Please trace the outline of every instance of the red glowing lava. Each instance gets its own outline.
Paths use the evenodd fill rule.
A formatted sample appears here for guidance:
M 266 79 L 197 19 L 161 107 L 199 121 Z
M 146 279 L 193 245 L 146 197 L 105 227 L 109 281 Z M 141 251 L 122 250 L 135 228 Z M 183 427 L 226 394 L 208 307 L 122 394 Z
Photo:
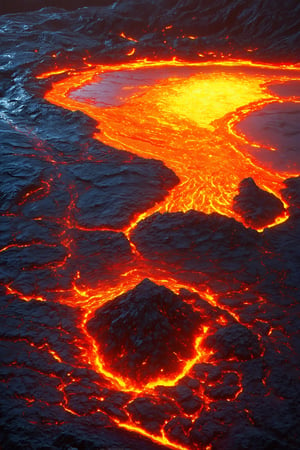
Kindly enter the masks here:
M 250 156 L 249 148 L 258 144 L 237 133 L 235 127 L 244 117 L 268 104 L 281 101 L 280 97 L 270 91 L 267 86 L 272 82 L 281 82 L 300 79 L 300 68 L 295 66 L 256 64 L 246 61 L 230 61 L 199 63 L 190 63 L 174 60 L 157 62 L 141 61 L 116 65 L 98 65 L 82 72 L 68 69 L 63 69 L 43 74 L 38 78 L 46 78 L 63 73 L 67 76 L 55 82 L 45 97 L 51 103 L 72 110 L 81 110 L 98 122 L 100 131 L 94 137 L 116 148 L 130 151 L 142 157 L 160 159 L 179 176 L 180 183 L 172 189 L 167 198 L 152 208 L 138 215 L 123 231 L 129 240 L 131 232 L 139 222 L 155 212 L 185 212 L 191 209 L 208 213 L 216 212 L 242 221 L 232 208 L 232 203 L 240 181 L 251 176 L 260 187 L 280 197 L 281 184 L 291 173 L 268 170 Z M 80 306 L 84 312 L 81 327 L 87 338 L 87 345 L 83 352 L 83 359 L 106 378 L 117 389 L 131 393 L 133 400 L 146 393 L 157 395 L 156 388 L 160 386 L 175 386 L 181 378 L 189 374 L 195 363 L 208 361 L 213 353 L 201 344 L 205 336 L 211 334 L 214 327 L 212 320 L 203 324 L 200 335 L 195 337 L 194 348 L 194 357 L 184 362 L 180 372 L 167 377 L 157 377 L 149 382 L 139 385 L 113 372 L 102 356 L 97 343 L 87 332 L 86 324 L 101 305 L 134 288 L 145 278 L 167 287 L 177 294 L 182 287 L 198 294 L 212 307 L 218 307 L 218 296 L 207 290 L 205 286 L 184 285 L 165 271 L 159 270 L 143 259 L 131 242 L 136 265 L 132 270 L 125 269 L 117 280 L 104 282 L 96 289 L 79 289 L 74 278 L 72 296 L 63 296 L 59 300 L 72 306 Z M 101 77 L 126 71 L 134 74 L 140 71 L 146 72 L 160 68 L 159 78 L 134 87 L 124 86 L 117 105 L 98 106 L 90 99 L 76 99 L 80 88 L 96 82 L 101 83 Z M 167 439 L 163 427 L 159 435 L 147 431 L 128 414 L 128 420 L 116 420 L 117 425 L 135 431 L 169 447 L 183 449 L 184 447 Z M 225 314 L 217 317 L 218 324 L 225 325 L 230 320 L 239 321 L 239 317 L 227 308 Z M 201 390 L 200 394 L 206 408 L 211 400 Z M 66 218 L 65 223 L 66 228 L 77 227 Z M 286 220 L 287 214 L 277 219 L 276 224 Z M 240 378 L 234 399 L 241 391 Z M 183 68 L 190 71 L 189 75 L 177 70 Z M 120 36 L 126 40 L 136 41 L 124 35 Z M 133 48 L 128 54 L 134 54 Z M 193 414 L 186 414 L 190 419 Z
M 156 211 L 165 212 L 185 211 L 193 209 L 207 213 L 216 212 L 242 220 L 232 209 L 232 201 L 237 192 L 238 183 L 243 179 L 251 176 L 261 188 L 273 193 L 280 198 L 281 184 L 291 173 L 268 170 L 250 156 L 247 149 L 255 144 L 236 132 L 235 126 L 244 117 L 268 104 L 282 100 L 268 89 L 268 83 L 299 79 L 300 69 L 293 66 L 277 66 L 251 63 L 246 61 L 226 61 L 211 63 L 187 63 L 173 60 L 157 62 L 139 61 L 132 63 L 109 66 L 99 65 L 84 73 L 70 72 L 68 77 L 55 83 L 46 96 L 50 102 L 73 110 L 81 110 L 98 121 L 101 131 L 94 136 L 103 142 L 120 149 L 131 151 L 143 157 L 160 159 L 177 174 L 181 182 L 170 194 L 166 201 L 147 212 L 147 216 Z M 105 75 L 116 72 L 122 76 L 122 72 L 129 71 L 133 74 L 147 70 L 149 71 L 162 67 L 166 74 L 158 74 L 158 81 L 145 86 L 142 79 L 140 87 L 132 92 L 130 86 L 125 86 L 121 94 L 127 97 L 117 106 L 97 106 L 95 99 L 83 98 L 77 101 L 78 88 L 96 82 L 98 78 Z M 184 68 L 194 71 L 187 77 L 175 72 L 174 68 Z M 286 216 L 277 219 L 276 223 L 286 220 Z M 51 72 L 41 77 L 52 76 Z

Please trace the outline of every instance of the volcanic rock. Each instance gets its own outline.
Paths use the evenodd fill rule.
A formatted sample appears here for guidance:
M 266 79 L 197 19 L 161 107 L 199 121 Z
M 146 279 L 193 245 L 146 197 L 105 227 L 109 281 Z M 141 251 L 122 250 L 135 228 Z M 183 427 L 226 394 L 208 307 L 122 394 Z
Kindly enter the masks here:
M 141 397 L 136 399 L 128 405 L 127 409 L 131 413 L 133 418 L 136 422 L 140 423 L 149 431 L 153 433 L 159 434 L 161 428 L 166 421 L 179 412 L 175 404 L 167 400 L 164 400 L 160 402 L 153 398 Z
M 88 332 L 93 335 L 99 344 L 99 350 L 109 368 L 123 377 L 129 378 L 135 383 L 146 383 L 155 377 L 170 375 L 179 371 L 183 361 L 191 358 L 194 354 L 194 339 L 201 323 L 201 319 L 198 313 L 193 311 L 192 307 L 184 302 L 181 297 L 163 286 L 158 286 L 146 278 L 134 289 L 116 298 L 97 310 L 94 317 L 87 323 Z
M 236 323 L 219 329 L 214 335 L 209 336 L 206 340 L 206 345 L 215 349 L 217 349 L 218 355 L 221 359 L 235 357 L 241 360 L 246 360 L 258 357 L 260 354 L 260 347 L 258 339 L 248 328 L 238 323 Z
M 124 234 L 111 231 L 88 231 L 74 230 L 69 236 L 72 240 L 69 247 L 72 254 L 65 269 L 66 274 L 70 272 L 76 277 L 76 286 L 96 287 L 100 281 L 109 277 L 112 273 L 116 273 L 123 270 L 132 259 L 132 255 L 130 245 Z
M 6 212 L 13 205 L 19 202 L 25 193 L 31 189 L 35 189 L 40 183 L 42 176 L 43 168 L 43 164 L 37 162 L 33 165 L 29 158 L 22 157 L 18 155 L 14 157 L 10 155 L 3 155 L 1 158 L 1 169 L 0 192 L 0 213 Z M 1 131 L 0 136 L 2 136 Z
M 165 430 L 168 436 L 172 439 L 179 443 L 184 444 L 186 445 L 190 443 L 190 439 L 188 437 L 188 433 L 189 431 L 192 427 L 192 422 L 191 420 L 187 418 L 175 417 L 166 425 Z
M 248 450 L 264 450 L 269 449 L 288 450 L 288 447 L 286 447 L 285 443 L 270 433 L 266 432 L 263 428 L 253 427 L 248 425 L 240 426 L 242 425 L 232 426 L 229 439 L 225 439 L 222 444 L 226 446 L 226 443 L 230 441 L 230 448 L 233 450 L 247 449 Z
M 160 161 L 150 160 L 134 157 L 132 162 L 126 164 L 88 162 L 71 165 L 68 170 L 76 181 L 76 189 L 79 195 L 74 213 L 75 218 L 81 226 L 87 227 L 108 226 L 115 228 L 121 228 L 127 225 L 137 212 L 142 212 L 153 206 L 156 201 L 161 201 L 168 194 L 168 190 L 175 186 L 179 181 L 178 177 Z
M 290 178 L 284 181 L 285 186 L 286 186 L 281 192 L 285 201 L 288 203 L 289 207 L 289 213 L 294 217 L 299 217 L 300 213 L 300 177 L 293 177 L 295 178 Z
M 191 438 L 192 442 L 198 446 L 206 445 L 210 442 L 216 439 L 216 437 L 224 435 L 226 431 L 226 426 L 219 421 L 211 414 L 207 412 L 203 412 L 199 418 L 195 422 L 192 429 L 191 434 Z
M 24 271 L 33 269 L 34 271 L 48 266 L 51 267 L 59 262 L 62 262 L 66 256 L 66 250 L 62 245 L 52 246 L 41 244 L 32 244 L 30 245 L 22 245 L 9 248 L 4 252 L 0 254 L 0 262 L 2 269 L 0 275 L 0 280 L 7 282 L 11 281 Z
M 230 277 L 231 283 L 236 279 L 237 287 L 242 280 L 249 283 L 256 281 L 258 275 L 264 270 L 259 261 L 259 248 L 260 236 L 256 231 L 248 229 L 233 219 L 214 213 L 209 215 L 191 210 L 186 213 L 167 213 L 163 214 L 157 213 L 140 222 L 134 230 L 131 237 L 138 249 L 144 257 L 161 267 L 179 271 L 182 277 L 189 280 L 198 281 L 196 277 L 198 273 L 205 280 L 211 277 L 220 280 Z
M 300 297 L 299 279 L 300 267 L 300 257 L 299 259 L 300 245 L 299 237 L 300 231 L 300 177 L 294 177 L 283 181 L 286 187 L 281 191 L 283 198 L 288 205 L 288 212 L 290 216 L 287 221 L 275 227 L 265 229 L 263 233 L 264 242 L 264 246 L 272 257 L 268 264 L 269 268 L 268 273 L 270 274 L 276 270 L 278 282 L 284 287 L 284 291 L 278 289 L 274 293 L 274 283 L 268 287 L 267 283 L 270 277 L 266 277 L 263 288 L 266 287 L 270 293 L 272 287 L 272 295 L 269 294 L 270 301 L 282 304 L 289 305 L 297 303 Z
M 239 379 L 236 373 L 225 373 L 221 383 L 217 383 L 216 385 L 212 387 L 208 386 L 206 389 L 205 394 L 214 399 L 222 400 L 231 399 L 235 397 L 240 388 L 238 384 Z
M 251 177 L 249 177 L 241 181 L 239 185 L 239 194 L 233 198 L 233 210 L 242 217 L 246 225 L 255 228 L 263 228 L 274 221 L 278 216 L 282 215 L 284 211 L 284 207 L 281 201 L 274 195 L 259 188 Z

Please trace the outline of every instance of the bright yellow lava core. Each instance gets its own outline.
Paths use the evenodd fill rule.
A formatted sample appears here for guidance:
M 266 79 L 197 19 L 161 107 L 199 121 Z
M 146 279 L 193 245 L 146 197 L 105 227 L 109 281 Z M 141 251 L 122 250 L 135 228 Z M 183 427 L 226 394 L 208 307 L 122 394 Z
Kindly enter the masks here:
M 196 122 L 198 126 L 214 130 L 212 122 L 223 117 L 227 114 L 247 104 L 264 99 L 268 99 L 272 97 L 262 85 L 264 80 L 260 77 L 252 76 L 251 78 L 241 73 L 234 75 L 223 72 L 215 74 L 198 74 L 185 80 L 175 79 L 168 83 L 167 92 L 162 92 L 161 99 L 161 104 L 164 104 L 165 109 L 179 117 Z

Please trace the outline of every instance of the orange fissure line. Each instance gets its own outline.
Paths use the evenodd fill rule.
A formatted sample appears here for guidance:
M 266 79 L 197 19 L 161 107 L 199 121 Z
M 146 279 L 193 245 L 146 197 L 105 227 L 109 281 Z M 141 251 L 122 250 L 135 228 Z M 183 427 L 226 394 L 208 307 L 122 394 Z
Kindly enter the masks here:
M 142 157 L 162 160 L 180 178 L 180 183 L 171 190 L 165 199 L 148 210 L 139 214 L 122 230 L 130 242 L 136 265 L 133 269 L 125 268 L 117 281 L 102 283 L 97 289 L 81 288 L 76 285 L 79 274 L 74 279 L 72 297 L 65 296 L 58 301 L 82 307 L 84 312 L 80 327 L 87 339 L 87 348 L 82 350 L 85 362 L 106 377 L 116 389 L 130 392 L 134 399 L 146 392 L 154 393 L 157 386 L 173 386 L 191 370 L 196 362 L 208 362 L 213 353 L 202 346 L 205 336 L 211 332 L 209 326 L 203 326 L 195 338 L 195 356 L 184 364 L 180 372 L 172 377 L 156 379 L 140 387 L 110 371 L 101 357 L 101 350 L 86 329 L 87 322 L 101 305 L 134 288 L 146 277 L 158 284 L 163 284 L 177 294 L 183 287 L 198 294 L 214 307 L 218 307 L 218 297 L 206 289 L 178 282 L 166 271 L 153 268 L 140 254 L 130 239 L 131 233 L 139 222 L 155 212 L 184 212 L 193 209 L 207 213 L 215 212 L 242 220 L 232 211 L 232 201 L 237 192 L 239 181 L 251 175 L 260 186 L 280 197 L 282 183 L 290 174 L 277 172 L 260 166 L 251 156 L 243 151 L 244 146 L 257 146 L 236 131 L 237 123 L 258 109 L 279 99 L 265 88 L 272 81 L 286 81 L 290 79 L 300 79 L 300 67 L 286 64 L 278 65 L 239 60 L 206 61 L 201 63 L 181 61 L 175 58 L 169 61 L 153 61 L 143 60 L 111 65 L 96 65 L 82 71 L 66 68 L 59 69 L 39 75 L 39 79 L 58 77 L 44 97 L 50 102 L 70 110 L 80 110 L 97 121 L 101 130 L 94 137 L 116 148 L 130 151 Z M 167 71 L 174 68 L 188 68 L 194 70 L 187 76 L 177 76 L 175 72 L 143 87 L 117 106 L 99 107 L 95 103 L 76 100 L 73 95 L 76 90 L 95 81 L 105 73 L 163 68 Z M 134 423 L 115 420 L 117 425 L 145 436 L 168 447 L 183 450 L 188 448 L 172 442 L 166 437 L 163 428 L 160 436 L 153 435 Z M 239 321 L 239 317 L 227 307 L 226 310 L 233 319 Z M 226 325 L 227 319 L 225 315 L 218 318 L 219 325 Z M 120 37 L 129 41 L 137 42 L 121 32 Z M 276 219 L 276 223 L 288 219 L 286 212 L 283 217 Z M 211 401 L 203 394 L 204 405 Z M 64 226 L 77 226 L 68 220 Z M 127 55 L 133 55 L 136 48 L 131 48 Z M 8 292 L 17 294 L 11 287 L 7 287 Z M 241 385 L 235 398 L 243 391 Z M 59 355 L 52 354 L 58 361 Z M 197 37 L 187 36 L 191 40 Z

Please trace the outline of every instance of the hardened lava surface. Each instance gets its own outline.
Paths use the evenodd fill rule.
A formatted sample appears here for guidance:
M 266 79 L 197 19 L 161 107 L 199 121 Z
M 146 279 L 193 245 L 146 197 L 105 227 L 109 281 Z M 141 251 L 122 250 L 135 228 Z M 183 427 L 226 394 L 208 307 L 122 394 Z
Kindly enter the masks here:
M 191 305 L 184 302 L 182 298 L 163 286 L 159 287 L 150 281 L 146 279 L 135 288 L 100 308 L 89 322 L 87 328 L 90 333 L 95 336 L 106 359 L 114 371 L 139 383 L 146 383 L 149 379 L 162 374 L 170 374 L 178 372 L 183 361 L 192 357 L 194 352 L 194 336 L 198 334 L 201 326 L 201 318 L 198 312 L 194 311 Z
M 69 11 L 53 7 L 34 12 L 0 16 L 0 143 L 1 165 L 0 188 L 0 362 L 0 447 L 4 450 L 113 449 L 155 449 L 172 448 L 184 450 L 299 449 L 299 343 L 300 215 L 299 136 L 299 2 L 223 1 L 139 2 L 132 0 Z M 147 123 L 152 110 L 136 109 L 136 117 L 147 126 L 138 136 L 145 149 L 134 152 L 131 138 L 125 139 L 126 131 L 135 129 L 131 106 L 139 105 L 145 88 L 128 63 L 147 57 L 158 63 L 175 57 L 198 62 L 253 60 L 247 72 L 256 81 L 241 92 L 242 82 L 235 86 L 240 94 L 252 99 L 250 105 L 237 95 L 237 105 L 210 123 L 210 109 L 196 117 L 201 129 L 196 136 L 200 143 L 211 141 L 208 153 L 216 165 L 211 171 L 218 180 L 222 170 L 213 148 L 224 149 L 224 159 L 236 153 L 220 134 L 225 123 L 241 156 L 241 178 L 232 176 L 235 184 L 223 213 L 201 204 L 201 194 L 214 179 L 203 180 L 187 120 L 196 113 L 190 96 L 185 100 L 182 127 L 166 137 L 167 124 L 166 111 L 159 118 L 163 128 L 155 127 L 156 115 Z M 126 67 L 125 76 L 133 79 L 132 91 L 116 87 L 116 98 L 122 91 L 125 116 L 113 119 L 114 109 L 104 105 L 106 117 L 65 105 L 58 106 L 45 97 L 68 78 L 79 77 L 74 90 L 83 85 L 89 70 L 100 65 Z M 256 74 L 260 62 L 275 64 L 281 79 L 271 76 L 269 88 L 265 71 L 262 86 Z M 177 169 L 198 173 L 195 196 L 179 197 L 189 183 Z M 174 145 L 180 155 L 171 166 L 153 150 Z M 120 136 L 107 133 L 107 125 L 117 124 Z M 198 88 L 183 81 L 179 97 L 184 101 L 186 87 Z M 182 103 L 173 104 L 169 114 L 172 118 Z M 180 150 L 181 132 L 189 145 Z M 174 72 L 171 84 L 172 91 L 180 76 Z M 156 88 L 152 78 L 149 103 Z M 193 164 L 186 165 L 187 154 L 192 154 Z M 218 185 L 219 205 L 224 203 Z M 218 86 L 220 75 L 212 77 Z M 109 90 L 105 101 L 114 97 Z M 176 200 L 184 198 L 176 210 Z

